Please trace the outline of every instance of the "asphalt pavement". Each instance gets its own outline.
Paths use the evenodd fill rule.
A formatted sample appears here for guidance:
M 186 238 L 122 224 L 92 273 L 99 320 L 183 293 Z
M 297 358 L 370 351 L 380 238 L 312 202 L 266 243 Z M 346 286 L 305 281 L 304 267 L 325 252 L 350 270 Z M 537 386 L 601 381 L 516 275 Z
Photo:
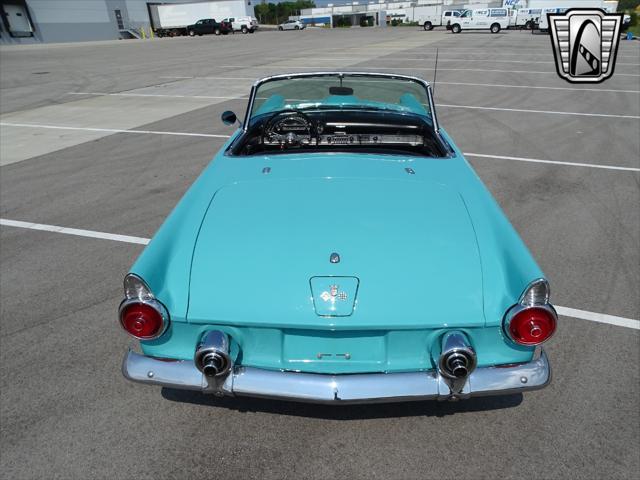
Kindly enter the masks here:
M 253 399 L 227 399 L 128 383 L 119 370 L 125 349 L 135 344 L 120 328 L 115 314 L 122 295 L 122 279 L 144 245 L 5 225 L 0 230 L 0 470 L 3 478 L 274 478 L 637 478 L 640 462 L 640 134 L 640 43 L 622 41 L 614 77 L 596 86 L 571 85 L 557 76 L 548 36 L 519 32 L 452 34 L 408 28 L 284 31 L 259 32 L 253 35 L 102 42 L 64 45 L 0 47 L 0 219 L 149 238 L 233 130 L 218 119 L 225 109 L 243 115 L 250 86 L 256 78 L 276 73 L 337 69 L 394 72 L 434 79 L 436 48 L 438 64 L 435 92 L 439 121 L 463 151 L 525 241 L 551 282 L 553 303 L 565 308 L 560 319 L 559 330 L 547 347 L 555 378 L 547 389 L 526 394 L 461 401 L 347 406 L 322 406 Z

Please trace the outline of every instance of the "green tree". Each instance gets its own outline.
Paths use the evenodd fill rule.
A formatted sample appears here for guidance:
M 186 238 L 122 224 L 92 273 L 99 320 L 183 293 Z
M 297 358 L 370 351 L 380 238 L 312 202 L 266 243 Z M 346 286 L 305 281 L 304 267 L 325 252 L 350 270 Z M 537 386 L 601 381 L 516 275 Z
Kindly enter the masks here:
M 282 2 L 277 4 L 263 2 L 253 8 L 260 23 L 267 24 L 278 24 L 288 19 L 289 16 L 295 16 L 299 15 L 301 9 L 315 8 L 315 2 L 308 0 L 299 0 L 293 1 Z
M 620 11 L 632 10 L 636 8 L 640 4 L 640 0 L 620 0 L 618 4 L 618 6 L 617 10 Z

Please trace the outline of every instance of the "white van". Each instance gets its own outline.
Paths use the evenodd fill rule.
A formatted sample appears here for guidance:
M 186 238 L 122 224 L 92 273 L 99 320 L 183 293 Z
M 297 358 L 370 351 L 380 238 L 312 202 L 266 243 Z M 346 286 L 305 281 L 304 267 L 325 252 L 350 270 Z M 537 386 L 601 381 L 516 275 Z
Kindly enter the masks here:
M 493 33 L 498 33 L 500 30 L 509 28 L 509 11 L 505 8 L 489 8 L 487 9 L 467 10 L 462 13 L 459 18 L 452 19 L 451 24 L 451 31 L 454 33 L 459 33 L 463 30 L 489 30 Z
M 256 17 L 229 17 L 222 20 L 223 22 L 227 22 L 231 24 L 234 31 L 240 31 L 244 34 L 249 33 L 254 33 L 258 28 L 258 22 Z

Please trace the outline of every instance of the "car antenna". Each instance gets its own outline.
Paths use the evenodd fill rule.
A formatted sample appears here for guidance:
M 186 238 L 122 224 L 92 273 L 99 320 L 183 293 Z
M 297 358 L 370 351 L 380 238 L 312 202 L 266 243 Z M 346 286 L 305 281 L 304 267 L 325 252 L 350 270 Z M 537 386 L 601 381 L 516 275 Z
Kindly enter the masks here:
M 434 74 L 432 90 L 432 96 L 436 97 L 435 96 L 435 89 L 437 73 L 438 55 L 438 48 L 436 48 L 436 56 L 435 61 Z

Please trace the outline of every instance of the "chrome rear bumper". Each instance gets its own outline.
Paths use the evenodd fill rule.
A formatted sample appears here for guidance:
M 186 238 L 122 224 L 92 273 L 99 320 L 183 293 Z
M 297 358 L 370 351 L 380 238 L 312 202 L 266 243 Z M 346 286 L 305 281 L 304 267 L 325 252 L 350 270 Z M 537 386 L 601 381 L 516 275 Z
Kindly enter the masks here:
M 484 367 L 474 370 L 460 393 L 454 395 L 441 375 L 436 371 L 401 373 L 383 373 L 334 375 L 273 371 L 249 367 L 237 367 L 218 385 L 211 385 L 191 360 L 168 360 L 149 357 L 130 351 L 125 356 L 122 367 L 123 375 L 132 381 L 173 388 L 195 390 L 218 395 L 249 396 L 318 403 L 335 403 L 339 402 L 360 403 L 429 400 L 444 400 L 477 396 L 498 395 L 516 393 L 543 388 L 551 382 L 551 369 L 545 352 L 541 350 L 539 356 L 529 363 L 498 367 Z

